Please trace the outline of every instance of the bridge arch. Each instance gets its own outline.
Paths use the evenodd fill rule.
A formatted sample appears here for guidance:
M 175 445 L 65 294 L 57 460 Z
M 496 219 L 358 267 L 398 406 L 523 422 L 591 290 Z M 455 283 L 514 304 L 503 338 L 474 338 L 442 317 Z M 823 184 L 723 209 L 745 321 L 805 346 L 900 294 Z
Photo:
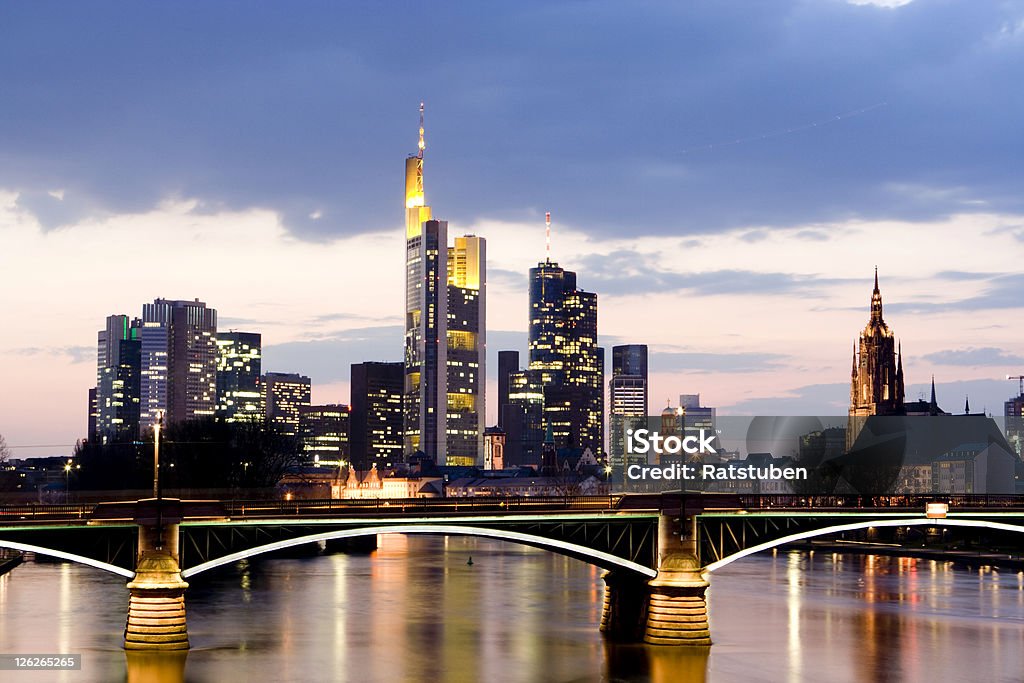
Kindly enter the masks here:
M 7 548 L 23 552 L 30 552 L 66 560 L 85 565 L 122 576 L 130 579 L 135 576 L 135 571 L 87 557 L 67 552 L 35 545 L 0 539 L 0 548 Z
M 389 525 L 330 531 L 283 540 L 237 552 L 196 565 L 181 572 L 182 578 L 188 578 L 214 568 L 266 553 L 315 542 L 381 534 L 416 534 L 473 536 L 507 541 L 544 549 L 609 569 L 623 569 L 650 579 L 658 575 L 656 570 L 609 553 L 568 542 L 514 531 L 469 526 L 416 524 L 412 525 Z
M 1024 526 L 987 520 L 950 518 L 907 518 L 897 519 L 889 518 L 887 519 L 836 525 L 811 530 L 785 536 L 744 549 L 703 567 L 704 572 L 713 572 L 736 561 L 757 553 L 787 544 L 820 536 L 875 527 L 930 526 L 964 527 L 985 528 L 1020 533 L 1024 533 Z

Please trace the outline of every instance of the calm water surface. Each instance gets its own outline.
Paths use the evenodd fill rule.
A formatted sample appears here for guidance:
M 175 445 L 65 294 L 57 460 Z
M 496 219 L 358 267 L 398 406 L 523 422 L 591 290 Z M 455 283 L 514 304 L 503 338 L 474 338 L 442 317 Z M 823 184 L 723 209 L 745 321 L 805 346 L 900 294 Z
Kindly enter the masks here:
M 262 560 L 194 578 L 186 596 L 192 650 L 181 658 L 128 657 L 120 647 L 128 600 L 123 578 L 68 563 L 27 563 L 0 579 L 0 651 L 7 653 L 83 653 L 82 672 L 0 673 L 2 681 L 388 681 L 444 680 L 457 681 L 1024 681 L 1024 574 L 961 568 L 933 561 L 796 552 L 747 558 L 713 574 L 709 599 L 715 644 L 707 654 L 638 645 L 606 646 L 598 631 L 603 593 L 599 569 L 545 552 L 483 539 L 386 536 L 374 554 Z

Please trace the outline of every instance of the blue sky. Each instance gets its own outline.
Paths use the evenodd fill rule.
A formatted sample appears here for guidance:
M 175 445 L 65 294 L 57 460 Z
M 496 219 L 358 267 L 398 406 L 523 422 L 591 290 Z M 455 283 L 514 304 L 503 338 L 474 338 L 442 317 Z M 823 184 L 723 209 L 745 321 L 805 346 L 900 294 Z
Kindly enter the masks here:
M 968 388 L 992 411 L 1009 392 L 1005 374 L 1021 374 L 1020 265 L 1024 260 L 1024 90 L 1024 2 L 972 0 L 715 2 L 335 3 L 178 2 L 4 3 L 0 5 L 0 245 L 0 269 L 14 282 L 34 284 L 30 295 L 9 287 L 0 299 L 7 320 L 45 309 L 45 318 L 0 337 L 0 368 L 13 386 L 32 392 L 27 363 L 48 361 L 47 400 L 57 407 L 62 442 L 83 431 L 82 397 L 90 382 L 90 350 L 105 314 L 137 311 L 153 297 L 204 298 L 237 326 L 264 330 L 268 362 L 324 377 L 323 400 L 347 401 L 347 364 L 384 347 L 400 320 L 402 159 L 415 148 L 416 107 L 427 102 L 427 201 L 458 230 L 489 238 L 492 340 L 515 341 L 525 327 L 525 271 L 542 256 L 544 210 L 555 214 L 555 256 L 602 298 L 602 333 L 608 341 L 652 343 L 657 395 L 701 392 L 719 405 L 753 410 L 776 404 L 814 414 L 841 407 L 851 341 L 866 319 L 872 267 L 881 267 L 888 319 L 910 353 L 911 383 L 923 384 L 936 372 L 957 407 Z M 10 441 L 47 442 L 53 421 L 37 424 L 14 403 L 0 403 L 0 430 Z M 394 265 L 377 307 L 354 300 L 369 262 Z M 145 268 L 146 249 L 118 250 L 128 239 L 158 248 Z M 675 321 L 666 310 L 700 319 Z

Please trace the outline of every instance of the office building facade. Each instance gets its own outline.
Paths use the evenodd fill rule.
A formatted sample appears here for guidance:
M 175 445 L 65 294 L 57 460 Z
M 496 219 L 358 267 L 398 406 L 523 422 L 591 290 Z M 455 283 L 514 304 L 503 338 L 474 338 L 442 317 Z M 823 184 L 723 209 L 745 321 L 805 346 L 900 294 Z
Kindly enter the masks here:
M 649 403 L 648 346 L 641 344 L 618 345 L 612 348 L 612 375 L 609 381 L 610 423 L 609 446 L 609 464 L 617 468 L 627 464 L 626 443 L 626 430 L 646 427 Z
M 311 404 L 311 378 L 299 374 L 270 372 L 263 376 L 263 391 L 266 410 L 266 420 L 271 424 L 278 426 L 286 436 L 298 436 L 300 409 Z
M 350 441 L 351 411 L 349 406 L 340 404 L 327 405 L 299 405 L 298 410 L 298 434 L 303 441 L 304 455 L 307 464 L 316 466 L 341 467 L 350 463 Z
M 403 460 L 403 413 L 402 409 L 404 366 L 402 362 L 365 362 L 351 365 L 351 461 L 358 471 L 368 471 L 375 463 L 379 469 L 397 464 Z
M 261 333 L 232 331 L 218 333 L 216 342 L 218 351 L 217 372 L 217 414 L 230 422 L 245 420 L 250 422 L 264 419 L 265 410 L 261 385 L 261 370 L 262 352 Z
M 141 418 L 144 429 L 156 422 L 158 411 L 163 411 L 165 424 L 215 415 L 217 407 L 217 312 L 197 299 L 192 301 L 157 299 L 153 303 L 144 305 L 141 331 Z
M 105 328 L 98 332 L 97 359 L 97 381 L 95 393 L 95 425 L 92 437 L 97 443 L 128 442 L 139 439 L 141 410 L 141 341 L 140 336 L 141 320 L 124 315 L 107 316 Z

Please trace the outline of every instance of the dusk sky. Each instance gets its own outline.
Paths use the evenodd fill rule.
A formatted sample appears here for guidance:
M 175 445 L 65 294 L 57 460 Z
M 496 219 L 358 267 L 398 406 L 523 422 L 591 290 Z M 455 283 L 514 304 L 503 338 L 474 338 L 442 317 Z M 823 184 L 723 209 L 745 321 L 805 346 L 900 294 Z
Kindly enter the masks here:
M 479 234 L 488 240 L 488 350 L 525 349 L 528 269 L 544 257 L 544 211 L 554 216 L 552 257 L 598 295 L 601 342 L 651 345 L 652 413 L 687 392 L 731 414 L 846 414 L 852 343 L 867 321 L 874 268 L 878 266 L 887 321 L 902 342 L 909 400 L 922 395 L 934 373 L 941 407 L 959 412 L 969 394 L 972 408 L 998 414 L 1017 386 L 1004 376 L 1024 374 L 1024 0 L 817 0 L 712 2 L 335 3 L 175 2 L 0 2 L 0 429 L 17 456 L 63 454 L 87 431 L 87 390 L 95 384 L 96 333 L 110 313 L 135 315 L 156 297 L 203 300 L 219 312 L 220 328 L 263 332 L 266 370 L 310 374 L 316 402 L 349 402 L 349 363 L 401 359 L 404 276 L 404 157 L 415 150 L 418 103 L 426 102 L 426 197 L 451 234 Z M 487 424 L 495 422 L 494 374 L 490 374 Z

